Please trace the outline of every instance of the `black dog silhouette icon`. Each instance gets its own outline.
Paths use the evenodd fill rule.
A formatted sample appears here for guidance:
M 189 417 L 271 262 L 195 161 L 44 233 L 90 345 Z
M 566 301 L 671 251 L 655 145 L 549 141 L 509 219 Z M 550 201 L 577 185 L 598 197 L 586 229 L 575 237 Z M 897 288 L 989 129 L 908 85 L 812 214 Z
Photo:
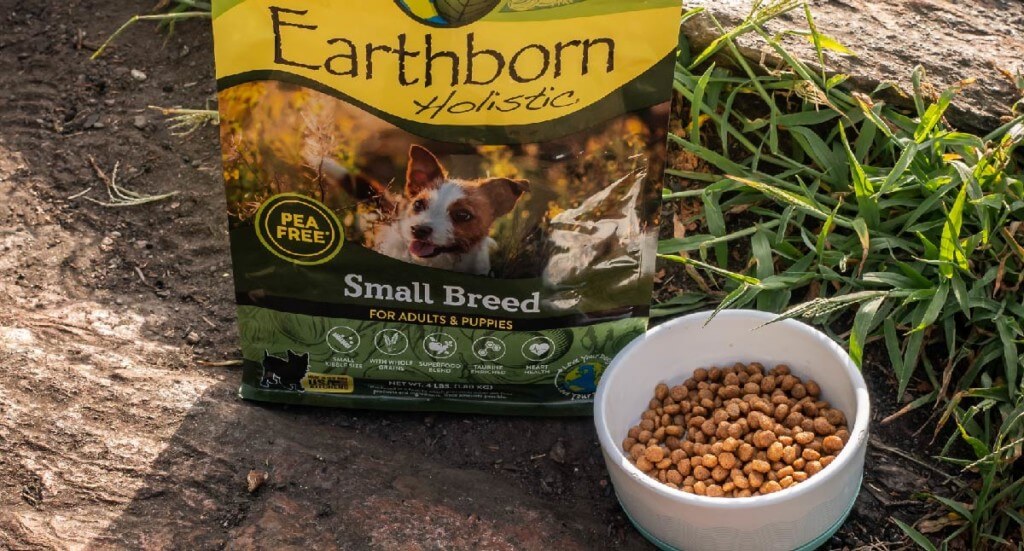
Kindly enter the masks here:
M 305 391 L 300 381 L 308 374 L 309 364 L 309 353 L 299 355 L 290 350 L 287 353 L 287 359 L 273 356 L 267 350 L 262 363 L 263 369 L 263 376 L 260 382 L 260 387 L 265 389 L 278 390 Z

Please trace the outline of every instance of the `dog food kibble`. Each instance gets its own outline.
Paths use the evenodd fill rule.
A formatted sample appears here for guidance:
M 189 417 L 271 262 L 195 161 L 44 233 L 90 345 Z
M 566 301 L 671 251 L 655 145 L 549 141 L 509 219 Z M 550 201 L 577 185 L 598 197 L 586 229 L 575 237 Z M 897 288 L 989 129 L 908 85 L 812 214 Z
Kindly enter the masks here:
M 747 497 L 778 492 L 802 483 L 829 465 L 850 439 L 846 416 L 821 398 L 821 388 L 815 381 L 802 379 L 791 373 L 789 367 L 782 364 L 769 370 L 757 362 L 724 368 L 698 369 L 682 385 L 659 384 L 639 423 L 630 429 L 622 443 L 623 449 L 634 464 L 648 475 L 671 487 L 685 492 L 712 497 Z

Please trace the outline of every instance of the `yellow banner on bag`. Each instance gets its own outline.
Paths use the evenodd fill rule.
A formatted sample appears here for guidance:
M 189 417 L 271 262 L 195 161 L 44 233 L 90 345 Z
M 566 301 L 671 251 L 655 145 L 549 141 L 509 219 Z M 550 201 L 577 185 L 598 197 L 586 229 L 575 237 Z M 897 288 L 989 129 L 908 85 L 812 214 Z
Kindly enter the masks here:
M 214 18 L 217 75 L 222 87 L 253 80 L 286 80 L 315 83 L 339 93 L 354 104 L 375 109 L 402 119 L 428 125 L 489 126 L 534 124 L 555 120 L 585 108 L 635 80 L 676 49 L 675 33 L 650 31 L 663 28 L 667 19 L 679 20 L 679 5 L 569 19 L 530 21 L 528 34 L 520 23 L 489 18 L 458 28 L 437 27 L 417 20 L 392 1 L 339 2 L 330 0 L 246 0 Z M 622 25 L 623 16 L 634 20 Z

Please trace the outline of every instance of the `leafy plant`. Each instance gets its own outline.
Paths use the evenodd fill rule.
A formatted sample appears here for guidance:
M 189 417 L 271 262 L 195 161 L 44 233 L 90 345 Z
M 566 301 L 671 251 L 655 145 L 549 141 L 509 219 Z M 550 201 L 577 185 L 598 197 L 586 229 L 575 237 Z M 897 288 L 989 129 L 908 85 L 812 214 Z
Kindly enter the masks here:
M 971 505 L 935 497 L 965 520 L 945 541 L 966 534 L 974 549 L 1023 538 L 1024 483 L 1012 473 L 1024 443 L 1023 369 L 1024 269 L 1024 178 L 1018 147 L 1024 139 L 1024 118 L 1018 108 L 1005 124 L 984 136 L 957 131 L 943 118 L 957 93 L 972 82 L 964 81 L 933 98 L 926 91 L 926 74 L 920 67 L 913 73 L 913 109 L 894 109 L 869 94 L 845 91 L 840 85 L 847 77 L 812 68 L 786 51 L 779 36 L 762 27 L 768 18 L 803 5 L 785 0 L 757 5 L 747 20 L 695 55 L 683 51 L 676 69 L 676 90 L 689 104 L 689 118 L 670 139 L 681 155 L 697 158 L 719 174 L 670 168 L 669 174 L 699 186 L 665 194 L 665 200 L 690 202 L 701 232 L 660 241 L 661 258 L 707 272 L 713 292 L 687 292 L 657 307 L 656 312 L 668 315 L 707 307 L 726 308 L 751 307 L 809 319 L 847 345 L 854 360 L 861 365 L 871 342 L 883 347 L 902 397 L 916 376 L 926 390 L 899 413 L 930 404 L 942 409 L 934 432 L 953 422 L 957 429 L 943 451 L 943 458 L 979 476 L 980 485 L 970 493 Z M 782 63 L 782 69 L 753 66 L 739 51 L 735 40 L 744 33 L 756 35 Z M 811 12 L 804 6 L 809 38 L 822 64 L 825 50 L 849 53 L 838 41 L 817 32 Z M 974 454 L 969 459 L 956 455 L 955 439 L 961 439 Z M 710 60 L 722 60 L 734 69 L 726 69 Z

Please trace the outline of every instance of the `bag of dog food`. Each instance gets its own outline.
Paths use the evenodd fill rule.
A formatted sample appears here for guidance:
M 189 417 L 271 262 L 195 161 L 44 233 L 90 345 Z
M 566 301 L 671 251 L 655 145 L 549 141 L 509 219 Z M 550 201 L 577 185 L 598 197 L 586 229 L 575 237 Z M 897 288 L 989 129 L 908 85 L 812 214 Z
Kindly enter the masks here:
M 587 414 L 600 376 L 615 353 L 646 329 L 653 275 L 660 188 L 680 11 L 680 0 L 214 0 L 213 9 L 224 174 L 244 364 L 242 397 L 255 400 L 344 407 L 530 414 Z

